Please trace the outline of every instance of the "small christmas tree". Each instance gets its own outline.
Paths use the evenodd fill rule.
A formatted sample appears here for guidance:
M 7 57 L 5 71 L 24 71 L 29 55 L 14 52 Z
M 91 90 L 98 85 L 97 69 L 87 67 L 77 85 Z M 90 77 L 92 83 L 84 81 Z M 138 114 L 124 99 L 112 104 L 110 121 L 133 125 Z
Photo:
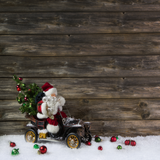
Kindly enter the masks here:
M 26 86 L 26 84 L 22 83 L 22 78 L 18 77 L 15 75 L 14 74 L 13 79 L 16 81 L 17 85 L 17 90 L 19 93 L 17 98 L 16 98 L 19 104 L 23 104 L 22 105 L 19 109 L 22 113 L 28 113 L 30 115 L 36 115 L 37 113 L 37 103 L 36 105 L 35 99 L 38 94 L 38 93 L 42 92 L 42 89 L 34 83 L 29 85 L 28 89 Z

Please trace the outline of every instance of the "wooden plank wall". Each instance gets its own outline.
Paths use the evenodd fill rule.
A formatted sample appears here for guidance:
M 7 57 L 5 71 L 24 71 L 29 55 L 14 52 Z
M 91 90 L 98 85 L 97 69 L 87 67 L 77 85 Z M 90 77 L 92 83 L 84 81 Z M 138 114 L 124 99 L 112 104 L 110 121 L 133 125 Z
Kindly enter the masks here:
M 34 82 L 41 86 L 47 81 L 51 83 L 57 88 L 59 93 L 67 99 L 66 106 L 75 117 L 92 122 L 92 134 L 97 134 L 105 136 L 118 135 L 126 136 L 149 135 L 160 135 L 160 1 L 150 0 L 132 0 L 128 1 L 124 0 L 49 0 L 0 0 L 0 99 L 0 135 L 9 134 L 24 134 L 27 121 L 24 116 L 18 111 L 19 106 L 15 99 L 17 95 L 16 85 L 12 78 L 13 74 L 24 78 L 24 82 L 27 84 Z

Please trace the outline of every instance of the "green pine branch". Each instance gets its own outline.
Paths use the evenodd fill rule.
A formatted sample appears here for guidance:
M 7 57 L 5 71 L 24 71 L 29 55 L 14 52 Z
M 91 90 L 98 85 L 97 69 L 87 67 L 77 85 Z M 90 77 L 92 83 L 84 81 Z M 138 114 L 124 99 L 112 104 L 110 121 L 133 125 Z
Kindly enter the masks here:
M 20 105 L 21 104 L 22 104 L 20 108 L 18 109 L 23 113 L 28 113 L 30 115 L 36 115 L 37 113 L 37 104 L 35 103 L 35 99 L 38 93 L 42 92 L 42 89 L 34 83 L 30 84 L 27 88 L 26 84 L 23 83 L 21 78 L 20 78 L 15 75 L 14 74 L 13 78 L 17 84 L 17 91 L 18 89 L 20 90 L 18 94 L 18 97 L 16 99 Z

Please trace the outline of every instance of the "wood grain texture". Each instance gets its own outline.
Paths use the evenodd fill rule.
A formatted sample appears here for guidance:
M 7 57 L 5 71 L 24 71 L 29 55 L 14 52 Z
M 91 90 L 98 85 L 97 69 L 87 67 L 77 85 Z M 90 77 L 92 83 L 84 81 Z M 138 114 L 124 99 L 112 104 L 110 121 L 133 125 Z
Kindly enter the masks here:
M 11 77 L 12 74 L 20 75 L 23 77 L 64 77 L 68 78 L 75 77 L 131 77 L 135 76 L 138 77 L 144 76 L 148 77 L 153 76 L 160 76 L 160 55 L 155 56 L 106 56 L 84 57 L 44 57 L 29 57 L 1 56 L 0 61 L 1 66 L 0 71 L 1 74 L 0 77 Z
M 126 136 L 130 136 L 134 137 L 140 135 L 144 136 L 151 135 L 159 135 L 160 133 L 160 128 L 159 130 L 160 122 L 159 120 L 138 120 L 136 121 L 91 121 L 91 134 L 93 135 L 98 134 L 96 135 L 111 136 L 115 135 Z M 16 121 L 14 122 L 0 122 L 0 135 L 4 135 L 4 134 L 8 135 L 13 134 L 11 135 L 18 134 L 24 134 L 28 128 L 26 125 L 29 121 Z
M 134 121 L 136 120 L 131 121 L 129 120 L 127 121 L 93 121 L 92 124 L 93 131 L 92 129 L 92 134 L 96 134 L 106 136 L 120 135 L 123 136 L 139 136 L 156 135 L 160 135 L 160 130 L 159 125 L 160 127 L 160 121 L 158 120 L 140 120 Z
M 160 16 L 159 12 L 152 12 L 152 14 L 149 12 L 126 12 L 124 15 L 123 12 L 85 12 L 56 12 L 50 13 L 20 13 L 22 14 L 16 13 L 0 13 L 0 34 L 79 34 L 106 33 L 131 33 L 154 32 L 160 32 Z
M 147 55 L 160 54 L 160 34 L 158 33 L 154 34 L 153 32 L 152 34 L 148 33 L 149 34 L 99 34 L 77 35 L 0 35 L 0 55 L 4 56 L 9 55 L 26 57 L 27 56 L 66 56 L 64 57 L 71 56 L 97 56 L 120 55 Z
M 12 11 L 19 12 L 27 12 L 46 11 L 160 11 L 160 3 L 159 1 L 151 0 L 147 1 L 137 0 L 132 0 L 128 1 L 124 0 L 91 0 L 93 1 L 87 0 L 78 0 L 80 1 L 74 0 L 66 0 L 68 1 L 60 0 L 46 0 L 48 1 L 42 0 L 18 0 L 14 1 L 10 0 L 1 0 L 0 3 L 0 11 L 3 12 L 14 12 Z
M 82 98 L 160 98 L 159 89 L 160 91 L 160 81 L 159 77 L 153 77 L 155 78 L 147 77 L 149 78 L 143 77 L 145 78 L 92 78 L 24 78 L 24 83 L 29 84 L 35 83 L 39 86 L 43 86 L 45 82 L 48 82 L 52 84 L 58 91 L 58 93 L 67 99 Z M 16 85 L 14 81 L 10 78 L 0 78 L 0 99 L 3 100 L 8 100 L 15 99 L 18 94 L 16 90 Z
M 27 129 L 26 124 L 29 122 L 25 121 L 15 121 L 10 122 L 0 122 L 0 135 L 14 135 L 25 134 L 25 132 Z
M 64 107 L 63 106 L 63 110 L 68 116 L 71 115 L 75 117 L 75 118 L 79 118 L 85 121 L 98 121 L 119 120 L 140 120 L 144 119 L 151 120 L 160 120 L 160 99 L 66 99 L 66 103 Z M 28 120 L 25 118 L 25 114 L 22 114 L 19 110 L 20 105 L 17 101 L 13 100 L 5 100 L 7 101 L 0 100 L 0 120 L 1 122 L 8 121 L 13 121 L 18 120 L 23 121 Z M 69 110 L 70 114 L 67 114 Z

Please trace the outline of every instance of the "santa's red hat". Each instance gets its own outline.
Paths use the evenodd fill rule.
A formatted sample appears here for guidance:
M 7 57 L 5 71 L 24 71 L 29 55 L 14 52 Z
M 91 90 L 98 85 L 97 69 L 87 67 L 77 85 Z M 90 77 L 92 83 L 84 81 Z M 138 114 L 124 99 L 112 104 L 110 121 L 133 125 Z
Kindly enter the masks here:
M 44 93 L 45 93 L 46 96 L 51 96 L 49 95 L 53 94 L 57 95 L 57 89 L 55 88 L 47 82 L 40 88 L 42 88 Z

